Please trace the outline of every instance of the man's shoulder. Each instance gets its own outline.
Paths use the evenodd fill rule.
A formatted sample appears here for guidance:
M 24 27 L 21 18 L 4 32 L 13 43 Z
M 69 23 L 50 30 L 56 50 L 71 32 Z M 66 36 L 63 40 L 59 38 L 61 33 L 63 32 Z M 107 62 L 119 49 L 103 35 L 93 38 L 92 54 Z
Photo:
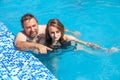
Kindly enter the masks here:
M 21 31 L 16 34 L 18 35 L 25 35 L 23 31 Z
M 14 43 L 15 41 L 15 46 L 18 41 L 26 41 L 27 37 L 22 31 L 17 33 Z
M 38 25 L 39 29 L 42 28 L 40 29 L 45 28 L 46 28 L 46 25 L 44 24 L 40 25 Z
M 46 25 L 38 25 L 39 27 L 39 34 L 45 34 Z
M 27 38 L 27 35 L 22 31 L 21 31 L 17 33 L 16 37 L 23 38 Z

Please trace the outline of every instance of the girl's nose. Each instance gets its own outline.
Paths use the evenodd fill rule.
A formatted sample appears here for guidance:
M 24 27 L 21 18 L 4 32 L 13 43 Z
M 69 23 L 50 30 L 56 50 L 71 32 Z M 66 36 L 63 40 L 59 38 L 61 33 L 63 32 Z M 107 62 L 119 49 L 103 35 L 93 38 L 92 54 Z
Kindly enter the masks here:
M 57 37 L 57 34 L 55 32 L 54 36 Z

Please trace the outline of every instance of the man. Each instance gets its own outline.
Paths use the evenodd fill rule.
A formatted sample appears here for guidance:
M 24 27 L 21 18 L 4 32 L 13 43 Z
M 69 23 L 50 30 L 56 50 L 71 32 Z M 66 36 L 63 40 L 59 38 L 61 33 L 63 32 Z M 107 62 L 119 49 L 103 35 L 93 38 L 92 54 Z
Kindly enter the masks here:
M 21 18 L 21 22 L 23 29 L 23 31 L 19 32 L 16 37 L 14 42 L 17 49 L 22 50 L 32 50 L 36 49 L 42 54 L 43 54 L 47 53 L 47 49 L 48 50 L 52 51 L 52 49 L 39 43 L 38 42 L 39 35 L 41 35 L 45 34 L 45 30 L 46 26 L 44 25 L 40 25 L 42 26 L 38 27 L 38 22 L 36 18 L 31 14 L 26 14 Z

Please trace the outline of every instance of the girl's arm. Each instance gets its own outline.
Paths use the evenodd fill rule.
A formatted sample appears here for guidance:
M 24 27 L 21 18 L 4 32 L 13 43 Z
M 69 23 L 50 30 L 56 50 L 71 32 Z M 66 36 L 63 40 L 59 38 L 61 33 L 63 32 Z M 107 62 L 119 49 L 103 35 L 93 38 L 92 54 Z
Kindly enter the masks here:
M 72 38 L 72 36 L 69 38 L 73 39 L 73 41 L 75 41 L 81 44 L 85 45 L 94 49 L 100 49 L 104 51 L 110 52 L 114 52 L 118 51 L 118 49 L 114 47 L 110 48 L 111 49 L 105 48 L 104 48 L 94 43 L 88 42 L 83 41 L 78 39 L 74 37 Z
M 89 47 L 96 48 L 101 48 L 101 49 L 103 48 L 98 45 L 90 42 L 86 42 L 82 40 L 80 40 L 76 38 L 73 36 L 69 35 L 65 35 L 67 41 L 74 41 L 84 45 Z
M 87 46 L 95 49 L 95 48 L 103 50 L 109 52 L 115 52 L 120 50 L 120 49 L 119 49 L 115 47 L 109 48 L 111 49 L 105 48 L 104 48 L 94 43 L 88 42 L 83 41 L 78 39 L 73 36 L 69 35 L 65 35 L 66 40 L 69 41 L 74 41 Z
M 81 35 L 80 32 L 76 31 L 71 31 L 67 29 L 65 29 L 65 32 L 68 32 L 75 35 L 80 36 Z

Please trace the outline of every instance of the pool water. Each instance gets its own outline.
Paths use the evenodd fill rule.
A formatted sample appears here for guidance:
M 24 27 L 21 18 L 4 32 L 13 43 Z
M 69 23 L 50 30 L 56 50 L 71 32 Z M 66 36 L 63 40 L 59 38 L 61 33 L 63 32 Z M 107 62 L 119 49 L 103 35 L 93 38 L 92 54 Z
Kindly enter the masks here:
M 74 31 L 76 30 L 80 32 L 81 32 L 81 36 L 75 36 L 78 38 L 89 42 L 93 42 L 102 46 L 102 47 L 109 48 L 114 47 L 118 49 L 120 49 L 120 29 L 119 31 L 120 23 L 119 25 L 120 19 L 120 0 L 68 0 L 64 0 L 66 1 L 59 0 L 53 1 L 55 0 L 48 0 L 48 2 L 44 0 L 34 0 L 36 1 L 30 0 L 21 1 L 19 0 L 14 1 L 8 0 L 1 0 L 0 3 L 0 21 L 4 23 L 13 34 L 15 35 L 21 30 L 22 30 L 20 22 L 21 16 L 26 13 L 32 13 L 38 20 L 40 25 L 41 24 L 47 24 L 48 20 L 52 18 L 58 18 L 65 26 L 67 28 Z M 120 51 L 113 52 L 111 53 L 103 51 L 90 49 L 84 46 L 85 50 L 90 51 L 88 52 L 84 51 L 84 50 L 79 51 L 75 51 L 72 49 L 68 49 L 64 50 L 60 49 L 53 53 L 54 54 L 40 55 L 34 55 L 42 61 L 44 65 L 46 65 L 51 72 L 59 79 L 57 80 L 120 80 L 120 63 L 119 65 L 120 59 Z

